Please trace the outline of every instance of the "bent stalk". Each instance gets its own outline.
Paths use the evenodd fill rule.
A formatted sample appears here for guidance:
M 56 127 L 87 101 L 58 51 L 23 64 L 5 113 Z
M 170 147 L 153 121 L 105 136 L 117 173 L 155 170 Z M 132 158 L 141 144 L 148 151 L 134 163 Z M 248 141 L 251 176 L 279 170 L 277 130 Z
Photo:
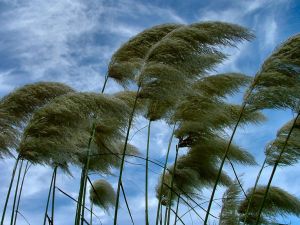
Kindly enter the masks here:
M 169 140 L 167 151 L 166 157 L 163 170 L 162 177 L 162 184 L 161 184 L 159 193 L 161 193 L 163 189 L 163 183 L 165 175 L 166 169 L 167 171 L 167 166 L 169 154 L 173 138 L 175 130 L 175 128 L 176 124 L 174 124 L 170 139 Z M 161 210 L 160 209 L 161 204 L 161 200 L 162 196 L 160 194 L 158 201 L 157 213 L 156 218 L 156 225 L 158 225 L 159 219 L 159 215 L 160 211 L 161 211 L 161 212 L 162 214 L 162 210 Z
M 54 169 L 54 174 L 53 183 L 52 198 L 52 204 L 51 215 L 51 219 L 53 225 L 54 223 L 54 217 L 55 201 L 55 195 L 56 183 L 57 169 L 57 165 Z
M 178 224 L 177 223 L 177 218 L 181 218 L 179 217 L 178 216 L 178 212 L 180 200 L 180 196 L 179 194 L 177 201 L 176 211 L 175 216 L 174 225 Z
M 173 193 L 174 182 L 175 172 L 176 174 L 176 169 L 178 154 L 178 145 L 176 145 L 176 153 L 175 157 L 174 166 L 173 172 L 171 180 L 171 187 L 169 196 L 168 200 L 169 198 L 169 206 L 168 210 L 167 223 L 169 225 L 170 223 L 171 206 L 172 207 L 171 201 Z M 180 196 L 178 193 L 178 198 L 180 198 Z
M 20 188 L 18 197 L 17 204 L 15 212 L 16 213 L 15 216 L 14 220 L 13 225 L 16 225 L 17 218 L 18 216 L 19 206 L 21 198 L 21 196 L 22 192 L 25 179 L 27 172 L 29 168 L 29 163 L 27 160 L 25 167 L 25 168 L 22 179 Z
M 47 216 L 49 215 L 47 215 L 50 199 L 51 193 L 54 180 L 54 175 L 55 177 L 54 171 L 53 169 L 53 171 L 51 181 L 48 194 L 46 206 L 44 217 L 43 225 L 46 225 Z
M 145 180 L 145 221 L 146 225 L 149 225 L 148 212 L 148 166 L 149 150 L 150 134 L 151 124 L 151 120 L 149 120 L 148 129 L 147 142 L 146 159 L 146 163 Z
M 129 215 L 131 219 L 132 224 L 134 225 L 133 217 L 132 216 L 129 206 L 126 196 L 125 191 L 123 187 L 123 185 L 121 182 L 121 188 L 125 202 Z
M 6 198 L 3 211 L 2 215 L 1 224 L 2 225 L 4 224 L 4 220 L 6 212 L 8 202 L 11 190 L 15 175 L 18 164 L 20 159 L 19 156 L 18 156 L 15 163 L 11 177 L 11 179 L 9 187 Z
M 84 222 L 85 201 L 86 189 L 87 177 L 89 168 L 90 158 L 90 151 L 91 143 L 95 133 L 95 123 L 93 123 L 92 128 L 92 129 L 88 143 L 88 147 L 86 157 L 86 161 L 83 167 L 82 172 L 80 185 L 80 189 L 78 199 L 76 218 L 75 225 L 79 225 L 80 221 L 80 218 L 82 218 L 81 220 L 81 224 L 85 223 Z M 81 217 L 80 215 L 81 213 Z
M 247 208 L 244 219 L 243 223 L 245 224 L 246 223 L 249 212 L 253 198 L 256 188 L 262 172 L 264 168 L 266 162 L 266 158 L 263 163 L 256 179 L 255 184 L 253 188 L 253 192 L 250 197 Z
M 294 120 L 293 124 L 287 136 L 281 151 L 273 167 L 273 169 L 267 185 L 263 200 L 260 207 L 257 218 L 256 223 L 256 225 L 260 224 L 259 223 L 260 217 L 268 194 L 269 188 L 270 190 L 271 183 L 273 179 L 275 172 L 283 154 L 287 145 L 289 139 L 296 123 L 300 114 L 300 112 L 299 111 L 295 119 Z
M 90 216 L 90 225 L 92 225 L 93 219 L 93 202 L 91 202 Z
M 222 159 L 219 170 L 218 171 L 217 177 L 214 185 L 210 199 L 207 210 L 204 222 L 204 225 L 207 225 L 208 219 L 210 212 L 210 211 L 214 197 L 221 175 L 224 164 L 229 152 L 230 147 L 234 136 L 236 132 L 238 126 L 240 122 L 244 111 L 246 106 L 246 99 L 243 103 L 237 122 L 234 127 L 233 131 L 228 144 L 226 148 L 225 153 Z
M 13 204 L 11 216 L 11 220 L 10 224 L 12 225 L 13 223 L 14 218 L 15 214 L 13 213 L 15 213 L 15 209 L 17 197 L 17 194 L 18 192 L 20 179 L 23 165 L 23 160 L 22 158 L 21 163 L 19 167 L 19 171 L 18 174 L 17 181 L 15 189 Z
M 119 201 L 121 185 L 123 172 L 125 158 L 127 145 L 130 131 L 133 120 L 134 115 L 137 103 L 139 91 L 141 86 L 139 84 L 135 99 L 133 107 L 129 120 L 127 131 L 125 139 L 124 147 L 123 149 L 121 162 L 119 175 L 117 191 L 116 197 L 116 201 L 114 217 L 114 225 L 117 225 L 118 211 Z

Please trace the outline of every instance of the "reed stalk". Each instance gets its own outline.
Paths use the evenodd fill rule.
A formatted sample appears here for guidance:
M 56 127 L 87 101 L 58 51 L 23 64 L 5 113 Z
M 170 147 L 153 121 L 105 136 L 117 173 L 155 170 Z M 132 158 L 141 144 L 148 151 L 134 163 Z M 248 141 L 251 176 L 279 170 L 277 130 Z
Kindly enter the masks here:
M 92 129 L 88 144 L 87 157 L 87 158 L 81 173 L 80 187 L 78 199 L 77 203 L 77 207 L 75 221 L 75 225 L 79 225 L 80 221 L 80 217 L 82 218 L 81 220 L 81 224 L 83 225 L 84 221 L 85 205 L 86 187 L 88 171 L 89 171 L 90 154 L 90 150 L 91 142 L 94 136 L 95 132 L 95 128 L 96 126 L 94 122 L 92 128 Z M 101 93 L 104 93 L 107 83 L 109 77 L 108 76 L 106 73 L 104 83 L 102 88 Z
M 174 163 L 174 167 L 171 180 L 171 184 L 169 198 L 168 198 L 169 200 L 168 205 L 169 203 L 168 213 L 167 220 L 167 224 L 169 225 L 170 223 L 170 216 L 171 212 L 170 212 L 172 204 L 173 186 L 174 188 L 174 179 L 176 171 L 177 160 L 178 156 L 178 145 L 176 145 L 176 153 Z M 178 198 L 180 198 L 180 196 L 178 193 Z
M 44 215 L 44 218 L 43 225 L 46 225 L 47 216 L 48 216 L 47 214 L 50 201 L 50 198 L 53 184 L 54 180 L 54 175 L 55 177 L 54 170 L 53 171 L 51 181 L 48 194 L 47 200 L 46 207 Z
M 249 88 L 247 93 L 244 99 L 239 115 L 238 119 L 235 125 L 231 135 L 227 146 L 223 157 L 220 165 L 215 183 L 210 198 L 208 205 L 208 206 L 204 221 L 204 225 L 207 225 L 208 219 L 210 212 L 211 207 L 213 202 L 215 193 L 220 179 L 223 168 L 224 165 L 230 149 L 230 147 L 239 124 L 242 118 L 242 116 L 246 107 L 248 98 L 252 92 L 255 86 L 255 83 L 252 83 Z
M 13 223 L 14 218 L 15 214 L 15 210 L 17 198 L 17 194 L 18 192 L 20 179 L 23 166 L 23 159 L 21 159 L 21 164 L 20 162 L 19 170 L 18 174 L 17 181 L 15 189 L 13 204 L 11 215 L 11 220 L 10 224 L 12 225 Z
M 55 202 L 55 195 L 56 185 L 57 169 L 57 165 L 54 169 L 53 185 L 52 196 L 52 203 L 51 212 L 51 216 L 52 224 L 54 224 L 54 218 Z
M 133 119 L 137 104 L 138 96 L 141 86 L 139 84 L 134 102 L 133 108 L 129 119 L 128 126 L 125 139 L 124 147 L 123 149 L 121 162 L 119 176 L 118 180 L 118 184 L 116 198 L 115 210 L 114 217 L 114 225 L 117 225 L 118 212 L 119 202 L 120 193 L 122 178 L 124 166 L 126 151 L 129 135 Z
M 174 225 L 178 224 L 177 223 L 177 218 L 181 218 L 177 216 L 179 215 L 178 214 L 180 199 L 180 194 L 177 199 L 176 211 L 175 216 Z
M 126 197 L 125 191 L 123 185 L 123 183 L 121 183 L 121 188 L 125 202 L 129 215 L 131 219 L 132 224 L 134 225 L 134 221 L 132 216 L 130 208 Z
M 300 112 L 299 111 L 296 117 L 293 122 L 291 129 L 290 129 L 283 146 L 281 151 L 273 167 L 272 172 L 269 179 L 264 196 L 263 200 L 259 209 L 258 215 L 256 221 L 256 225 L 260 224 L 259 223 L 261 214 L 265 204 L 266 200 L 271 184 L 272 181 L 275 173 L 280 161 L 283 154 L 287 145 L 289 139 L 297 121 L 300 114 Z
M 251 204 L 253 200 L 254 194 L 256 190 L 258 182 L 260 178 L 262 172 L 264 168 L 266 161 L 266 159 L 265 159 L 261 167 L 256 179 L 255 184 L 253 188 L 253 192 L 250 197 L 249 200 L 247 208 L 245 214 L 243 223 L 246 224 L 247 219 L 251 205 Z
M 18 156 L 15 162 L 15 163 L 11 177 L 11 179 L 9 187 L 6 198 L 3 211 L 1 221 L 1 225 L 5 224 L 4 223 L 4 220 L 6 212 L 8 202 L 10 194 L 14 179 L 16 171 L 20 158 L 19 156 Z
M 16 223 L 18 215 L 19 208 L 21 197 L 22 192 L 25 179 L 27 173 L 29 168 L 29 163 L 27 160 L 25 167 L 22 179 L 20 188 L 18 197 L 17 204 L 15 212 L 16 213 L 15 216 L 14 220 L 13 225 L 16 225 Z
M 80 220 L 82 225 L 83 225 L 84 221 L 84 215 L 85 207 L 84 209 L 85 203 L 86 189 L 87 177 L 89 168 L 90 158 L 90 153 L 91 143 L 94 137 L 95 131 L 95 123 L 93 123 L 92 128 L 92 129 L 88 143 L 88 147 L 86 156 L 86 160 L 84 166 L 82 170 L 82 177 L 80 184 L 80 188 L 78 200 L 78 210 L 77 214 L 78 214 L 76 218 L 75 225 L 79 225 L 80 222 Z
M 162 182 L 161 184 L 159 193 L 162 193 L 163 187 L 163 183 L 165 175 L 167 168 L 167 166 L 169 155 L 170 150 L 172 142 L 174 135 L 176 124 L 174 124 L 171 135 L 169 140 L 166 156 L 164 165 L 163 169 L 162 178 Z M 156 225 L 158 225 L 159 219 L 160 208 L 161 204 L 161 200 L 162 196 L 160 195 L 159 195 L 157 211 L 156 220 Z M 162 210 L 161 211 L 162 213 Z
M 145 180 L 145 221 L 146 225 L 149 225 L 148 212 L 148 167 L 149 151 L 150 136 L 151 128 L 151 120 L 149 120 L 147 136 L 147 141 L 146 158 L 146 163 Z
M 90 223 L 88 224 L 92 225 L 93 221 L 93 202 L 91 202 L 90 216 Z

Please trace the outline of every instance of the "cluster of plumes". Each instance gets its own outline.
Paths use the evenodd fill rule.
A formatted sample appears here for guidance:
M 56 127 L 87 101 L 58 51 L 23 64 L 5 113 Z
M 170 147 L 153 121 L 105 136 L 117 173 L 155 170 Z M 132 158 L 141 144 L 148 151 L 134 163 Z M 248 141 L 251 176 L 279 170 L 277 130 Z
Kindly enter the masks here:
M 33 113 L 41 107 L 49 102 L 53 99 L 57 97 L 65 94 L 74 92 L 73 89 L 64 84 L 53 82 L 38 82 L 38 83 L 26 85 L 25 86 L 14 91 L 1 99 L 0 104 L 0 157 L 6 154 L 11 154 L 13 149 L 18 148 L 20 140 L 22 136 L 22 132 L 24 128 L 28 122 L 31 118 Z
M 110 183 L 109 183 L 105 180 L 102 179 L 94 181 L 90 188 L 90 200 L 92 203 L 92 204 L 96 205 L 105 210 L 108 211 L 110 207 L 113 207 L 115 203 L 116 195 L 114 190 Z
M 299 34 L 292 37 L 280 46 L 275 51 L 264 63 L 260 71 L 258 72 L 252 85 L 253 91 L 248 97 L 247 102 L 253 107 L 261 109 L 268 108 L 288 108 L 298 113 L 300 109 L 300 34 Z
M 266 186 L 257 186 L 254 192 L 252 188 L 248 189 L 247 194 L 248 198 L 242 197 L 240 189 L 236 180 L 232 185 L 228 187 L 227 191 L 223 194 L 223 203 L 220 218 L 219 225 L 239 225 L 241 221 L 246 223 L 244 224 L 255 224 L 257 218 L 257 214 L 259 210 L 261 204 L 266 190 Z M 300 216 L 300 200 L 295 197 L 287 192 L 275 186 L 269 188 L 269 193 L 267 197 L 265 207 L 263 211 L 260 219 L 259 224 L 272 224 L 273 221 L 276 221 L 276 216 L 280 215 L 285 216 L 291 214 L 296 216 Z M 247 211 L 248 206 L 250 197 L 252 197 L 251 204 L 248 212 L 246 222 L 245 219 L 245 215 Z
M 196 23 L 188 25 L 176 24 L 166 24 L 154 27 L 144 31 L 133 38 L 123 45 L 113 56 L 108 71 L 109 76 L 125 86 L 131 83 L 136 83 L 140 90 L 137 97 L 147 99 L 147 108 L 146 117 L 152 121 L 163 118 L 168 118 L 181 98 L 190 92 L 192 83 L 207 72 L 211 70 L 226 57 L 219 49 L 220 46 L 235 46 L 236 43 L 243 40 L 250 40 L 253 36 L 246 29 L 236 25 L 226 23 L 214 22 L 207 22 L 203 23 Z
M 295 123 L 293 129 L 292 128 L 294 121 L 294 120 L 291 121 L 286 124 L 277 132 L 277 136 L 275 140 L 268 145 L 265 151 L 267 162 L 270 165 L 274 165 L 274 163 L 278 160 L 280 153 L 284 147 L 285 145 L 285 150 L 281 156 L 280 160 L 279 161 L 279 165 L 292 165 L 298 162 L 298 161 L 300 157 L 300 119 L 298 119 Z M 288 134 L 291 130 L 291 134 L 288 140 L 287 142 L 287 139 L 286 141 Z
M 27 85 L 16 90 L 3 98 L 0 103 L 0 124 L 1 128 L 0 139 L 0 157 L 4 154 L 11 154 L 10 151 L 16 149 L 20 157 L 34 163 L 56 166 L 68 171 L 68 165 L 71 164 L 82 166 L 86 159 L 89 139 L 91 135 L 93 124 L 95 128 L 95 133 L 91 145 L 91 150 L 90 169 L 96 171 L 109 172 L 111 167 L 119 166 L 119 164 L 124 143 L 124 129 L 126 128 L 134 98 L 134 93 L 128 91 L 116 93 L 115 95 L 108 95 L 92 93 L 84 93 L 76 92 L 71 88 L 63 84 L 51 82 L 40 82 L 33 84 Z M 129 154 L 137 154 L 138 152 L 134 146 L 128 144 L 128 150 Z M 138 108 L 142 108 L 139 103 Z
M 94 126 L 95 128 L 94 135 L 90 145 L 90 170 L 94 171 L 109 172 L 111 167 L 119 165 L 121 151 L 123 147 L 123 134 L 128 122 L 130 111 L 130 107 L 126 101 L 121 100 L 122 94 L 120 93 L 116 96 L 92 93 L 69 93 L 55 99 L 37 111 L 24 131 L 24 135 L 19 148 L 20 155 L 34 163 L 41 163 L 49 165 L 58 166 L 63 169 L 68 170 L 68 164 L 72 164 L 82 166 L 86 161 L 89 139 Z M 133 146 L 129 146 L 133 153 L 138 152 Z
M 171 177 L 174 172 L 174 184 L 173 190 L 177 193 L 185 195 L 195 192 L 195 189 L 199 190 L 204 187 L 208 187 L 214 184 L 218 171 L 220 161 L 224 155 L 228 141 L 225 134 L 225 129 L 234 125 L 238 118 L 241 106 L 226 103 L 225 99 L 236 92 L 250 81 L 250 78 L 241 74 L 232 73 L 228 74 L 220 74 L 206 77 L 198 81 L 192 86 L 193 90 L 187 96 L 179 105 L 175 112 L 173 120 L 177 122 L 178 128 L 175 133 L 179 141 L 178 145 L 180 148 L 187 147 L 189 151 L 184 155 L 179 157 L 176 165 L 175 172 L 173 166 L 170 167 L 165 177 L 165 184 L 161 194 L 160 192 L 161 178 L 157 188 L 157 196 L 163 198 L 165 203 L 171 199 L 168 200 Z M 235 145 L 231 145 L 228 157 L 232 162 L 251 165 L 255 164 L 254 158 L 246 151 Z M 242 120 L 242 124 L 259 122 L 265 118 L 259 112 L 246 109 L 245 114 Z M 224 185 L 230 185 L 232 180 L 223 172 L 221 175 L 220 183 Z M 172 195 L 173 199 L 177 195 Z

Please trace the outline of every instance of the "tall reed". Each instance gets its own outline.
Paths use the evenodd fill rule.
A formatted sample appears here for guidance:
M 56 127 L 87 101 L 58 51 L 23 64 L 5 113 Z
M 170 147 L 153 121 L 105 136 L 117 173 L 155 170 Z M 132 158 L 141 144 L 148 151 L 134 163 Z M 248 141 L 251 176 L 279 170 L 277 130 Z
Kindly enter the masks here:
M 270 108 L 268 109 L 287 108 L 294 110 L 298 113 L 300 95 L 299 97 L 299 71 L 297 72 L 294 67 L 300 67 L 299 55 L 300 35 L 298 34 L 290 38 L 275 50 L 272 55 L 267 58 L 263 64 L 260 71 L 256 75 L 252 83 L 245 94 L 239 118 L 234 127 L 223 158 L 221 163 L 216 181 L 213 188 L 205 219 L 205 225 L 207 224 L 210 210 L 214 196 L 226 158 L 228 154 L 230 146 L 245 109 L 247 105 L 254 110 Z

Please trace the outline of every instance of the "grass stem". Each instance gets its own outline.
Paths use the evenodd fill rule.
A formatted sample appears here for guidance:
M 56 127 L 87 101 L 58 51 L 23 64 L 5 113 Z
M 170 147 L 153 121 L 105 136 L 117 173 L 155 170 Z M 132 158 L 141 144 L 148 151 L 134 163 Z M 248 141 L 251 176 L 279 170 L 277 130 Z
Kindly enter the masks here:
M 19 156 L 18 156 L 15 162 L 15 163 L 11 177 L 11 179 L 9 187 L 6 198 L 3 211 L 1 221 L 1 225 L 5 224 L 4 223 L 4 220 L 6 212 L 8 202 L 10 195 L 11 190 L 13 183 L 16 171 L 20 158 Z

